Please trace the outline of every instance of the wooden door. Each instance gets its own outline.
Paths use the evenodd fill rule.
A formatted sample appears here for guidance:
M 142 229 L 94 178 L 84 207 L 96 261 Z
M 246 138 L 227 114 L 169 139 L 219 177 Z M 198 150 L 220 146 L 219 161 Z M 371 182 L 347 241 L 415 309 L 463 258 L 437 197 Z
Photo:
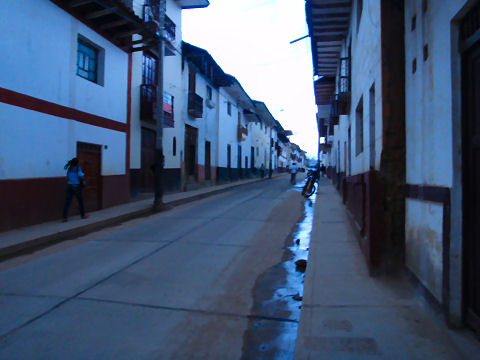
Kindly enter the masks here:
M 85 210 L 88 212 L 95 211 L 101 208 L 101 191 L 102 187 L 101 178 L 101 145 L 79 142 L 77 142 L 77 157 L 79 160 L 79 164 L 85 174 L 86 185 L 83 191 Z
M 480 215 L 480 100 L 480 43 L 478 43 L 463 55 L 463 82 L 462 86 L 463 110 L 463 141 L 464 145 L 463 149 L 464 203 L 463 209 L 464 213 L 464 264 L 465 314 L 467 323 L 480 333 L 480 223 L 479 219 Z
M 150 192 L 154 191 L 154 174 L 155 154 L 156 136 L 156 132 L 152 130 L 146 128 L 142 128 L 141 131 L 141 192 Z
M 188 125 L 185 125 L 185 153 L 186 171 L 187 177 L 191 177 L 195 178 L 195 169 L 197 161 L 196 160 L 196 154 L 198 133 L 198 129 Z
M 206 180 L 210 180 L 211 178 L 211 143 L 208 141 L 206 141 L 205 144 L 205 178 Z

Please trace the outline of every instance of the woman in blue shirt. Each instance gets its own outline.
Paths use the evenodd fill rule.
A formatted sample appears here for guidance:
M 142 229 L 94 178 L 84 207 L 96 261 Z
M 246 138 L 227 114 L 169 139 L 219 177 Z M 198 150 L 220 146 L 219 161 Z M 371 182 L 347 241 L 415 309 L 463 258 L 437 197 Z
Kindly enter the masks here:
M 70 204 L 74 195 L 77 198 L 79 205 L 81 217 L 84 219 L 88 217 L 85 215 L 83 197 L 82 190 L 84 182 L 84 174 L 82 170 L 78 165 L 78 158 L 74 158 L 67 162 L 64 168 L 67 170 L 67 175 L 66 173 L 67 181 L 66 197 L 65 204 L 63 210 L 63 222 L 68 221 L 67 215 Z

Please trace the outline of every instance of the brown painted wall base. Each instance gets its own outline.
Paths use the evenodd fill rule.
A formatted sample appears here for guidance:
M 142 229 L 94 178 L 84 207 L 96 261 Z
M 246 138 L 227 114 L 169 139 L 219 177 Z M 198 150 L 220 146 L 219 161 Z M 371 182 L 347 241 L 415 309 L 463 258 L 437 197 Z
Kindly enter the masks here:
M 359 229 L 359 244 L 366 259 L 367 264 L 372 275 L 378 273 L 378 267 L 380 264 L 384 230 L 384 211 L 383 207 L 384 191 L 382 180 L 379 172 L 372 170 L 368 172 L 347 177 L 342 174 L 336 176 L 341 182 L 340 188 L 342 192 L 344 202 L 351 214 Z
M 128 175 L 114 175 L 110 176 L 102 176 L 102 208 L 106 208 L 128 202 L 130 198 L 129 192 L 130 186 L 129 180 L 130 180 Z
M 5 231 L 17 228 L 54 220 L 61 218 L 65 198 L 66 182 L 65 177 L 51 177 L 49 178 L 37 178 L 4 180 L 0 180 L 0 193 L 2 197 L 0 208 L 0 231 Z M 129 182 L 128 175 L 102 176 L 102 207 L 104 208 L 124 203 L 129 201 Z M 79 214 L 78 203 L 74 197 L 68 213 L 70 216 Z

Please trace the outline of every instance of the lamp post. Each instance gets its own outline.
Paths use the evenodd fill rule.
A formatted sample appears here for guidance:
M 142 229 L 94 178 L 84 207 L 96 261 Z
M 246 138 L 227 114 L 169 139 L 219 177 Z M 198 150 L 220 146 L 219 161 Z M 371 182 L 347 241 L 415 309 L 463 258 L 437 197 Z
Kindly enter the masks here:
M 158 37 L 158 45 L 157 43 L 158 60 L 156 70 L 157 85 L 156 100 L 156 133 L 154 179 L 154 197 L 153 212 L 158 212 L 164 209 L 165 205 L 163 202 L 163 172 L 164 166 L 163 143 L 163 125 L 164 121 L 163 100 L 164 95 L 163 86 L 163 69 L 164 47 L 164 38 L 163 38 L 165 19 L 166 5 L 166 0 L 159 0 Z

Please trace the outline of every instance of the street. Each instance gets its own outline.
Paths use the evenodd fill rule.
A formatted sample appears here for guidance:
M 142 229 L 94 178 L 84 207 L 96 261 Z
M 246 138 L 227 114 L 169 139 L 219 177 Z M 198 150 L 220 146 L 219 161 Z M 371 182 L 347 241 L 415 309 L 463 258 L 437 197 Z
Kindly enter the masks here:
M 48 248 L 36 253 L 0 264 L 0 359 L 254 359 L 293 358 L 301 301 L 294 300 L 294 296 L 303 294 L 303 273 L 295 270 L 295 260 L 307 258 L 314 199 L 306 201 L 290 184 L 287 176 L 240 187 L 203 200 L 180 206 L 166 212 L 135 220 Z

